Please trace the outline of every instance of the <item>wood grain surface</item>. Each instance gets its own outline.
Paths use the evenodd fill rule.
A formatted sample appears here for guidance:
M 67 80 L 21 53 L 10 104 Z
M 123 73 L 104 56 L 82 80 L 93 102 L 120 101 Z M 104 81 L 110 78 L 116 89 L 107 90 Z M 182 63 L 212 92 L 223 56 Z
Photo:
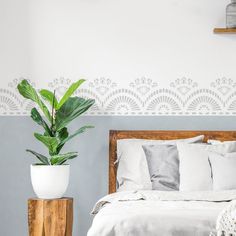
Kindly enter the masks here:
M 219 34 L 236 34 L 236 29 L 234 28 L 215 28 L 214 31 L 214 33 Z
M 73 216 L 73 198 L 63 198 L 61 199 L 46 200 L 42 199 L 28 199 L 28 218 L 29 236 L 72 236 Z

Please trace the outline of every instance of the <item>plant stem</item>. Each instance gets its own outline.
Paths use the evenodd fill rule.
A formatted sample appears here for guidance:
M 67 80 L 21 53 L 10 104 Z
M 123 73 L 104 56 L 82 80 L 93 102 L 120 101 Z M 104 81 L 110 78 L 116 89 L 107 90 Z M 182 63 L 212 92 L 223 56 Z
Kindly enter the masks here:
M 52 104 L 51 119 L 51 129 L 53 136 L 55 135 L 54 132 L 54 126 L 55 112 L 55 95 L 56 91 L 54 89 L 54 94 Z

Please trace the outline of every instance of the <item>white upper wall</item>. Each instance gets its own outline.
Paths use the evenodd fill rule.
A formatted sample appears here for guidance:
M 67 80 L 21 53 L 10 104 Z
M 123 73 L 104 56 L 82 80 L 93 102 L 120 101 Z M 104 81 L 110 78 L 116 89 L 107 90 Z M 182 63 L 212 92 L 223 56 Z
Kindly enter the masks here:
M 28 0 L 0 0 L 0 88 L 5 86 L 16 77 L 27 76 L 29 75 L 29 7 Z
M 96 104 L 90 114 L 127 115 L 227 115 L 236 114 L 236 35 L 219 35 L 213 34 L 213 27 L 225 27 L 225 9 L 230 0 L 166 0 L 160 1 L 154 0 L 41 0 L 0 0 L 0 79 L 0 114 L 27 114 L 33 105 L 23 102 L 15 88 L 19 80 L 14 79 L 24 77 L 34 82 L 38 88 L 48 86 L 52 89 L 64 90 L 70 82 L 82 77 L 90 81 L 79 91 L 79 95 L 96 98 Z M 61 77 L 65 79 L 53 80 Z
M 1 87 L 6 85 L 16 77 L 27 77 L 43 86 L 56 77 L 64 76 L 73 79 L 83 77 L 90 80 L 100 77 L 107 77 L 116 82 L 124 84 L 142 76 L 150 78 L 164 85 L 180 77 L 188 77 L 199 83 L 214 80 L 219 77 L 231 77 L 236 79 L 235 63 L 236 59 L 236 35 L 216 35 L 212 33 L 214 27 L 225 25 L 225 7 L 229 1 L 223 0 L 214 1 L 210 0 L 170 0 L 166 1 L 148 0 L 31 0 L 0 0 L 0 21 L 1 39 L 0 43 L 1 81 Z

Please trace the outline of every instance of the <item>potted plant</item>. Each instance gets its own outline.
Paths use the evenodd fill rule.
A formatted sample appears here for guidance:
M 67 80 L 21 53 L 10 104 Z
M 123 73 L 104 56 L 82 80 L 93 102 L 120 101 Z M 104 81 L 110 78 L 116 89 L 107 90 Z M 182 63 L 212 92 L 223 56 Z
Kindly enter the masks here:
M 88 110 L 95 102 L 93 99 L 88 99 L 72 96 L 77 89 L 86 80 L 80 80 L 72 84 L 65 93 L 60 100 L 57 100 L 56 93 L 45 89 L 40 90 L 39 93 L 31 86 L 27 80 L 22 80 L 17 87 L 21 95 L 25 98 L 33 101 L 37 106 L 31 109 L 31 117 L 36 123 L 42 127 L 44 131 L 42 134 L 38 133 L 34 133 L 35 138 L 48 148 L 48 155 L 43 155 L 32 150 L 27 149 L 27 151 L 35 156 L 39 161 L 31 166 L 31 180 L 34 191 L 39 198 L 51 199 L 54 198 L 61 198 L 65 192 L 67 188 L 69 180 L 69 172 L 70 166 L 65 162 L 78 156 L 76 152 L 61 153 L 63 147 L 66 143 L 79 134 L 83 133 L 87 128 L 93 128 L 93 126 L 84 126 L 75 131 L 73 134 L 69 134 L 67 126 L 70 122 Z M 42 116 L 38 110 L 38 107 L 42 111 Z

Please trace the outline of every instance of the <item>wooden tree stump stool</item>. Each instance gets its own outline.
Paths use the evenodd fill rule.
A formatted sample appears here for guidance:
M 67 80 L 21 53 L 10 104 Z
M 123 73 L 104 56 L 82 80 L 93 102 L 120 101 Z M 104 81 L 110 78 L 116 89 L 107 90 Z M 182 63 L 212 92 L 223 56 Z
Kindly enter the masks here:
M 38 199 L 28 199 L 28 216 L 29 236 L 72 236 L 73 214 L 73 198 L 63 198 L 61 199 L 54 199 L 50 200 Z

